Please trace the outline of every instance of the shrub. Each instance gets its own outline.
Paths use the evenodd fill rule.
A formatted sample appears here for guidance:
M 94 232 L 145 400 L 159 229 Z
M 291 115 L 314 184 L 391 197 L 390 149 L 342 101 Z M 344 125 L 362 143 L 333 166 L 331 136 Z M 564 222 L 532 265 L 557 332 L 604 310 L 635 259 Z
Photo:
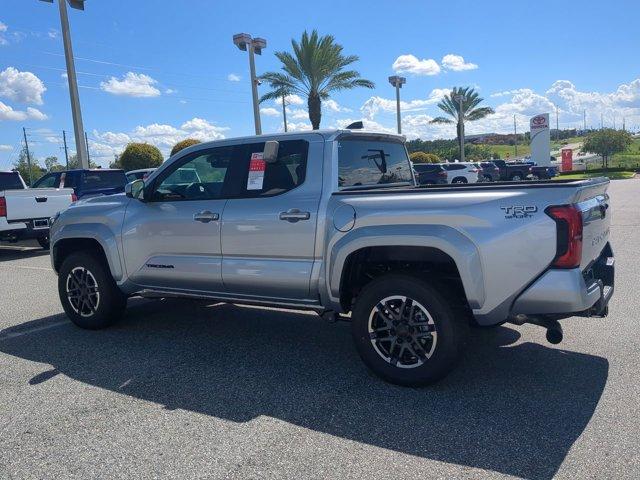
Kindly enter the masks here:
M 170 156 L 172 156 L 179 152 L 181 150 L 191 146 L 194 145 L 201 143 L 198 139 L 189 138 L 184 140 L 183 140 L 175 144 L 170 153 Z
M 160 166 L 163 161 L 162 155 L 158 148 L 152 145 L 144 143 L 129 143 L 119 158 L 119 163 L 122 168 L 127 171 L 146 168 L 155 168 Z
M 438 163 L 442 160 L 435 154 L 418 151 L 419 152 L 414 152 L 410 154 L 410 158 L 412 162 L 417 163 Z

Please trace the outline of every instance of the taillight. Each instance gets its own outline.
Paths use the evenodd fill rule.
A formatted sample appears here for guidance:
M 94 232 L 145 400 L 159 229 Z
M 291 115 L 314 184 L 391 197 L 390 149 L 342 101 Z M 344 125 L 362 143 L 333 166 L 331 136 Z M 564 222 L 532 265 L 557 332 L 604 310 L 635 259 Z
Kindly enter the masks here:
M 72 199 L 72 203 L 77 201 L 78 199 L 77 195 L 74 193 L 73 192 L 71 197 Z
M 557 206 L 547 208 L 546 213 L 555 220 L 557 229 L 557 246 L 556 257 L 551 266 L 558 268 L 575 268 L 579 266 L 582 258 L 582 244 L 583 228 L 582 213 L 574 206 Z
M 4 197 L 0 197 L 0 217 L 6 217 L 7 215 L 6 200 Z

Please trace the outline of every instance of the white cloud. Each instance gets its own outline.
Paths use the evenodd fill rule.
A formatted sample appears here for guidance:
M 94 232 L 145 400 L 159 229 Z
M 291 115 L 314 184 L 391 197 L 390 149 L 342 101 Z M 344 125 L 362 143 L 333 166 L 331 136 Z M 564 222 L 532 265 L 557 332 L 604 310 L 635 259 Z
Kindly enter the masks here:
M 516 89 L 497 92 L 494 93 L 490 95 L 490 97 L 494 97 L 511 96 L 524 91 L 528 91 L 530 89 L 524 89 L 520 88 L 522 89 Z
M 442 67 L 448 70 L 457 71 L 473 70 L 478 68 L 477 64 L 465 62 L 464 58 L 462 56 L 453 54 L 446 54 L 442 59 Z
M 233 73 L 229 73 L 227 77 L 227 80 L 233 82 L 239 82 L 241 79 L 242 78 L 238 75 Z
M 146 74 L 137 74 L 133 72 L 128 72 L 121 80 L 111 77 L 108 81 L 100 83 L 100 88 L 105 91 L 114 95 L 137 97 L 155 97 L 161 94 L 160 90 L 154 86 L 158 82 Z
M 48 37 L 52 39 L 57 39 L 59 35 L 59 31 L 55 29 L 49 29 L 47 33 Z
M 293 94 L 285 96 L 285 103 L 289 105 L 302 105 L 306 103 L 304 99 L 298 95 L 296 94 Z
M 7 45 L 9 42 L 4 37 L 3 33 L 5 33 L 6 32 L 8 28 L 7 25 L 1 22 L 0 23 L 0 45 Z
M 402 73 L 410 73 L 421 76 L 432 76 L 440 73 L 441 69 L 437 62 L 432 59 L 418 59 L 416 56 L 409 54 L 400 55 L 393 63 L 392 67 L 395 72 Z
M 260 113 L 267 116 L 273 116 L 275 117 L 281 115 L 281 112 L 275 108 L 271 107 L 262 107 L 264 108 L 260 108 Z
M 396 100 L 383 98 L 378 96 L 375 96 L 370 98 L 364 103 L 360 109 L 367 119 L 371 120 L 380 112 L 392 113 L 396 111 Z M 427 106 L 438 103 L 442 98 L 451 91 L 448 89 L 443 89 L 437 88 L 432 90 L 427 99 L 416 99 L 408 101 L 401 101 L 401 108 L 402 112 L 421 110 L 425 109 Z
M 289 132 L 296 131 L 307 131 L 312 129 L 312 127 L 309 123 L 303 122 L 295 123 L 297 122 L 291 122 L 287 121 L 287 127 Z
M 13 150 L 13 146 L 5 144 L 0 144 L 0 151 L 8 151 Z
M 186 138 L 194 138 L 204 142 L 223 139 L 228 128 L 217 126 L 202 118 L 194 117 L 177 127 L 172 125 L 155 123 L 147 125 L 140 125 L 136 127 L 129 133 L 107 131 L 102 133 L 96 130 L 91 133 L 93 138 L 90 144 L 93 156 L 102 159 L 107 163 L 113 159 L 113 155 L 121 153 L 127 144 L 131 142 L 140 142 L 152 144 L 158 147 L 167 159 L 170 150 L 177 142 Z
M 9 67 L 0 73 L 0 96 L 22 103 L 30 103 L 40 105 L 43 103 L 42 96 L 46 90 L 44 83 L 35 75 L 30 72 L 22 72 L 13 67 Z
M 352 110 L 348 108 L 342 106 L 338 104 L 335 100 L 331 99 L 327 99 L 327 100 L 322 101 L 322 107 L 326 110 L 333 112 L 352 112 Z
M 395 129 L 393 128 L 386 127 L 379 123 L 371 120 L 365 119 L 354 119 L 349 118 L 335 121 L 335 128 L 346 128 L 350 124 L 357 121 L 362 121 L 365 130 L 382 132 L 391 133 L 395 133 Z
M 167 88 L 164 93 L 167 94 L 173 94 L 177 92 L 177 90 L 169 88 Z
M 291 119 L 298 120 L 308 120 L 309 117 L 306 109 L 299 108 L 297 109 L 291 109 L 287 108 L 287 114 Z
M 5 120 L 13 121 L 36 120 L 40 121 L 45 120 L 49 117 L 37 109 L 32 107 L 28 107 L 25 111 L 18 110 L 14 110 L 11 106 L 7 105 L 0 101 L 0 121 Z

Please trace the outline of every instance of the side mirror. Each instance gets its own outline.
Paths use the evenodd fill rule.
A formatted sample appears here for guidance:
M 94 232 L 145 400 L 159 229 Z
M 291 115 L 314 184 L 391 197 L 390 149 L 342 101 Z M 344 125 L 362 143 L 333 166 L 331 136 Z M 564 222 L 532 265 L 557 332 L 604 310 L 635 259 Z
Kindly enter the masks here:
M 263 152 L 263 160 L 267 163 L 275 163 L 278 157 L 279 143 L 278 141 L 266 141 Z
M 132 182 L 128 183 L 125 187 L 125 193 L 127 197 L 137 199 L 143 201 L 144 199 L 144 185 L 145 187 L 144 181 L 140 179 L 137 179 Z

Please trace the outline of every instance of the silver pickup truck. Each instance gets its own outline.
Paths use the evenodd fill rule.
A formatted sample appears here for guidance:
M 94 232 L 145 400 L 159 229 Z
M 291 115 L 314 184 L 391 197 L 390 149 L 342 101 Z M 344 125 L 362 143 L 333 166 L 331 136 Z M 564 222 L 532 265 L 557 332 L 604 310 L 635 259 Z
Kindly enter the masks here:
M 180 297 L 313 310 L 328 318 L 350 320 L 356 348 L 367 367 L 386 380 L 403 385 L 424 385 L 442 378 L 456 363 L 468 325 L 492 326 L 507 322 L 545 326 L 548 340 L 555 344 L 563 338 L 558 319 L 574 316 L 605 316 L 614 285 L 613 254 L 609 242 L 608 180 L 490 183 L 416 187 L 403 137 L 355 130 L 333 130 L 258 136 L 204 143 L 179 152 L 146 179 L 129 183 L 125 194 L 91 199 L 71 206 L 54 219 L 51 229 L 51 260 L 58 277 L 59 294 L 66 314 L 80 327 L 94 329 L 109 326 L 123 314 L 129 296 Z M 180 174 L 186 168 L 197 171 L 197 182 Z

